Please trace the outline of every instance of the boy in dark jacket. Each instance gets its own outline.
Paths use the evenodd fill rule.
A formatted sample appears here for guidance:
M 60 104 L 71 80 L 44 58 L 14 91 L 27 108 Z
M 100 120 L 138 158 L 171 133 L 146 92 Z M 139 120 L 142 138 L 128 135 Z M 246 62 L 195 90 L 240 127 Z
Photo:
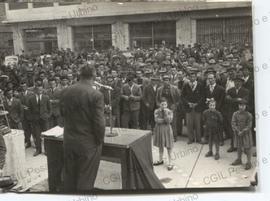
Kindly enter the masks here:
M 223 118 L 220 112 L 216 110 L 216 103 L 214 99 L 208 99 L 209 109 L 208 109 L 203 112 L 203 123 L 205 131 L 209 137 L 209 152 L 204 156 L 208 157 L 213 156 L 212 148 L 214 142 L 216 149 L 215 160 L 218 160 L 220 157 L 219 152 L 220 136 L 220 132 L 222 132 L 222 128 L 223 124 L 222 125 L 223 119 Z

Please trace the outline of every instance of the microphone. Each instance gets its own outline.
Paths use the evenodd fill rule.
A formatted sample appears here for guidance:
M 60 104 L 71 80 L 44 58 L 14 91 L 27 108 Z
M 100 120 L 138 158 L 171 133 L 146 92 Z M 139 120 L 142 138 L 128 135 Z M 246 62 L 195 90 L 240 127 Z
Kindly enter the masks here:
M 94 84 L 100 87 L 102 87 L 109 90 L 113 90 L 114 89 L 110 86 L 106 85 L 104 85 L 96 81 L 94 81 Z

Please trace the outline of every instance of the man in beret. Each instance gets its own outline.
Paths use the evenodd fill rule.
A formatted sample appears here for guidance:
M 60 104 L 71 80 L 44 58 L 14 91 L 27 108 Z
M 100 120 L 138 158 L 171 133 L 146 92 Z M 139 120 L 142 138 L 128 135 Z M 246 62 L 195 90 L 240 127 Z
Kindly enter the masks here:
M 139 119 L 140 103 L 142 95 L 142 91 L 140 86 L 136 84 L 134 80 L 135 76 L 133 74 L 129 74 L 127 78 L 127 82 L 122 88 L 121 93 L 121 97 L 123 101 L 122 103 L 123 105 L 123 113 L 121 119 L 122 127 L 127 128 L 131 128 L 138 129 L 139 125 Z

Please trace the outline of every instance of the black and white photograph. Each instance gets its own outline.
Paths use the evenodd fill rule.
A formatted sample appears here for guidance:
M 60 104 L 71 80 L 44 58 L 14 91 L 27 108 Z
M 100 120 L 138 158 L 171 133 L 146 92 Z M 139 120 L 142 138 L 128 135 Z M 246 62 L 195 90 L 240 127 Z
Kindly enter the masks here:
M 192 190 L 247 189 L 252 192 L 258 183 L 258 170 L 254 78 L 255 66 L 253 60 L 253 33 L 252 0 L 226 1 L 202 0 L 88 0 L 84 1 L 72 0 L 45 1 L 37 0 L 0 1 L 0 192 L 71 194 L 89 194 L 95 192 L 142 192 L 150 190 L 157 193 L 169 190 L 181 190 L 185 192 Z

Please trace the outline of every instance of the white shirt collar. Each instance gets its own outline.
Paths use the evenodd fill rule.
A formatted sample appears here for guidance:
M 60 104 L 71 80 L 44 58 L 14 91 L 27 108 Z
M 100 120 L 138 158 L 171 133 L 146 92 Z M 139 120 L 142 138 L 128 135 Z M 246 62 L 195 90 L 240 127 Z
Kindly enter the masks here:
M 215 82 L 213 85 L 209 85 L 210 88 L 213 87 L 213 90 L 215 88 L 216 84 Z
M 245 77 L 244 78 L 245 82 L 247 82 L 249 78 L 249 76 Z
M 37 93 L 36 95 L 36 99 L 38 102 L 38 97 L 41 101 L 42 97 L 42 94 L 38 95 Z
M 197 79 L 196 81 L 192 82 L 194 83 L 190 82 L 192 88 L 192 84 L 193 86 L 192 90 L 194 91 L 196 89 L 198 81 L 197 83 Z

